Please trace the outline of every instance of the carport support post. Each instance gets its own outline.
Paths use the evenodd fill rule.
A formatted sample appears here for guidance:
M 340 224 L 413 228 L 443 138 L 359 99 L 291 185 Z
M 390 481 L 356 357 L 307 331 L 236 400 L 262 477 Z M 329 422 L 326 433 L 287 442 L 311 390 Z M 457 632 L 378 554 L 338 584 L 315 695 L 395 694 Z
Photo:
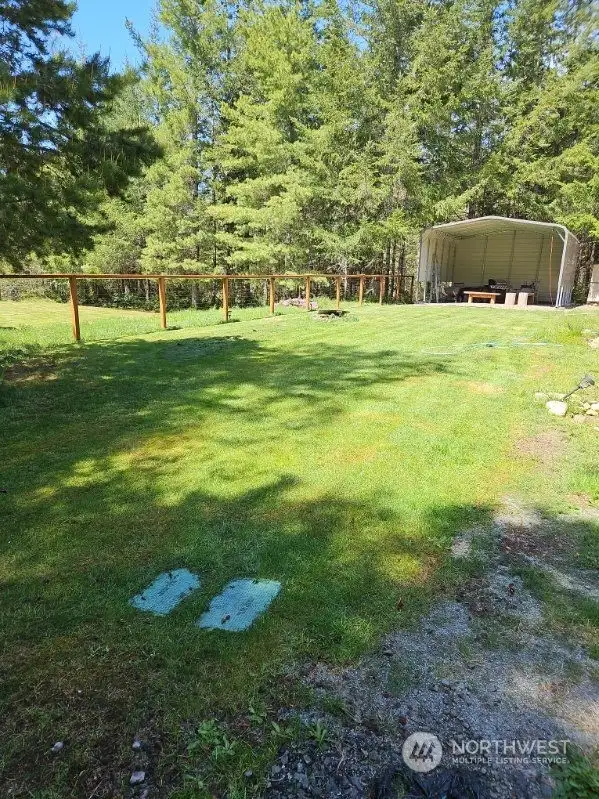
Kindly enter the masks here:
M 272 316 L 275 312 L 275 278 L 270 276 L 269 281 L 269 296 L 270 312 Z
M 228 278 L 224 277 L 222 280 L 223 309 L 224 322 L 228 322 L 229 318 L 229 287 Z
M 159 277 L 158 282 L 159 302 L 161 322 L 161 329 L 167 329 L 166 308 L 166 298 L 165 277 Z
M 80 341 L 80 329 L 78 305 L 77 282 L 75 277 L 71 276 L 69 279 L 69 284 L 71 308 L 72 326 L 72 330 L 75 341 Z
M 508 273 L 507 278 L 508 288 L 510 287 L 510 283 L 514 260 L 515 250 L 516 236 L 517 230 L 516 232 L 516 228 L 513 233 L 511 245 L 510 257 L 508 269 Z
M 364 276 L 360 276 L 359 289 L 359 306 L 363 305 L 364 283 Z
M 383 304 L 385 289 L 385 277 L 381 275 L 380 280 L 380 281 L 379 304 Z
M 336 309 L 340 311 L 340 305 L 341 283 L 341 277 L 337 275 L 336 280 Z
M 310 277 L 306 277 L 305 299 L 306 303 L 306 310 L 310 312 Z
M 484 241 L 484 248 L 483 253 L 482 266 L 481 283 L 483 283 L 485 278 L 486 264 L 487 256 L 487 252 L 489 236 L 486 234 Z

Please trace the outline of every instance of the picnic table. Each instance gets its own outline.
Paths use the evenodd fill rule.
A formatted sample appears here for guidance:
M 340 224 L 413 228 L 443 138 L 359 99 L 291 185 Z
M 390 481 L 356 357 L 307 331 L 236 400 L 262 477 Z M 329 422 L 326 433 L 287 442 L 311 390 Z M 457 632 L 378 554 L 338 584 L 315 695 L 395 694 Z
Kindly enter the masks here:
M 501 292 L 496 292 L 480 290 L 467 290 L 462 293 L 468 296 L 468 304 L 472 303 L 474 298 L 475 299 L 489 300 L 490 304 L 495 304 L 496 298 L 497 296 L 501 296 Z

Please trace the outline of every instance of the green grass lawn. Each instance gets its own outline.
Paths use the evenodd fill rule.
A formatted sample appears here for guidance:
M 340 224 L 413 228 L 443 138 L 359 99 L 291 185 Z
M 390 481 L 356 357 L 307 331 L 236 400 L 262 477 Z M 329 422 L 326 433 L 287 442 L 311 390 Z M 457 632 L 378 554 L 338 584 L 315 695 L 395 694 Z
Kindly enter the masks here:
M 599 501 L 595 427 L 549 416 L 534 391 L 567 391 L 586 372 L 598 372 L 597 353 L 586 346 L 581 330 L 599 327 L 599 312 L 522 312 L 497 308 L 353 305 L 344 319 L 322 322 L 299 310 L 269 318 L 264 309 L 234 310 L 235 324 L 219 325 L 220 311 L 171 313 L 168 322 L 178 330 L 159 331 L 157 314 L 86 308 L 81 309 L 83 344 L 71 344 L 68 306 L 29 300 L 22 303 L 0 302 L 0 347 L 7 367 L 0 390 L 1 436 L 0 639 L 0 795 L 45 798 L 124 795 L 134 734 L 141 731 L 153 746 L 152 780 L 167 796 L 203 796 L 201 787 L 184 785 L 185 774 L 194 769 L 189 735 L 202 721 L 246 715 L 249 707 L 263 707 L 266 719 L 281 705 L 303 702 L 293 671 L 309 660 L 348 661 L 374 645 L 386 630 L 415 621 L 433 598 L 451 594 L 464 576 L 446 557 L 455 532 L 477 523 L 485 524 L 503 495 L 515 494 L 549 514 L 567 509 L 575 495 Z M 208 602 L 230 579 L 246 576 L 281 580 L 283 588 L 268 613 L 245 634 L 208 633 L 193 626 Z M 152 617 L 130 608 L 128 600 L 163 570 L 181 567 L 201 573 L 203 586 L 168 617 Z M 243 785 L 243 772 L 251 767 L 257 776 L 277 737 L 254 737 L 241 728 L 235 756 L 213 772 L 211 790 Z M 516 444 L 546 429 L 560 432 L 562 444 L 556 461 L 550 467 Z M 48 751 L 58 739 L 67 743 L 59 758 Z

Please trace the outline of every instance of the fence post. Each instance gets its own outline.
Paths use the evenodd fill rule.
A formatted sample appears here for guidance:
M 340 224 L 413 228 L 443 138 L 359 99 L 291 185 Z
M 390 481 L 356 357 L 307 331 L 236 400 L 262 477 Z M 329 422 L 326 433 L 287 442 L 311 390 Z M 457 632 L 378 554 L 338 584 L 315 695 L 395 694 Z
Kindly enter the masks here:
M 364 283 L 364 276 L 360 276 L 359 289 L 359 306 L 363 305 Z
M 306 307 L 307 311 L 310 311 L 310 277 L 306 277 Z
M 270 276 L 269 281 L 269 294 L 270 312 L 273 316 L 275 312 L 275 278 Z
M 76 341 L 80 341 L 80 327 L 78 305 L 77 282 L 75 277 L 71 276 L 69 279 L 69 285 L 71 308 L 72 328 L 73 336 Z
M 341 283 L 341 276 L 337 276 L 336 279 L 336 309 L 340 311 L 340 305 Z
M 158 277 L 159 308 L 160 306 L 161 329 L 167 329 L 166 308 L 166 294 L 165 281 L 164 277 Z
M 223 306 L 223 313 L 224 321 L 228 323 L 229 317 L 229 287 L 228 278 L 224 277 L 222 280 Z
M 381 275 L 380 280 L 380 287 L 379 300 L 379 304 L 383 304 L 385 289 L 385 277 Z

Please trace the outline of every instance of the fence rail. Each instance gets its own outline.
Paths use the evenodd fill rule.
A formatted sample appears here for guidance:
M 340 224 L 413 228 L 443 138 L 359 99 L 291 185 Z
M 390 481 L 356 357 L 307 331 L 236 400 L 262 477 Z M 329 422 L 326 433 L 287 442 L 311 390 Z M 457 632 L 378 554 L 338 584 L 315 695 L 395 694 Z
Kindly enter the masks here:
M 359 280 L 358 303 L 362 306 L 364 299 L 364 286 L 366 280 L 379 280 L 379 304 L 384 302 L 386 282 L 390 276 L 381 274 L 365 274 L 331 275 L 314 273 L 308 274 L 224 274 L 117 274 L 48 273 L 44 274 L 0 274 L 0 279 L 10 280 L 61 279 L 68 280 L 73 334 L 75 341 L 81 339 L 77 287 L 77 280 L 157 280 L 161 328 L 167 329 L 167 305 L 166 280 L 216 280 L 222 282 L 222 304 L 224 321 L 228 322 L 230 313 L 229 300 L 229 280 L 258 280 L 267 282 L 268 288 L 270 313 L 275 314 L 275 298 L 276 280 L 305 280 L 305 298 L 306 310 L 310 312 L 311 280 L 334 280 L 336 284 L 336 308 L 340 310 L 341 300 L 341 281 Z M 400 288 L 404 276 L 397 276 L 400 280 Z M 413 290 L 413 276 L 408 276 L 412 281 L 411 285 Z

